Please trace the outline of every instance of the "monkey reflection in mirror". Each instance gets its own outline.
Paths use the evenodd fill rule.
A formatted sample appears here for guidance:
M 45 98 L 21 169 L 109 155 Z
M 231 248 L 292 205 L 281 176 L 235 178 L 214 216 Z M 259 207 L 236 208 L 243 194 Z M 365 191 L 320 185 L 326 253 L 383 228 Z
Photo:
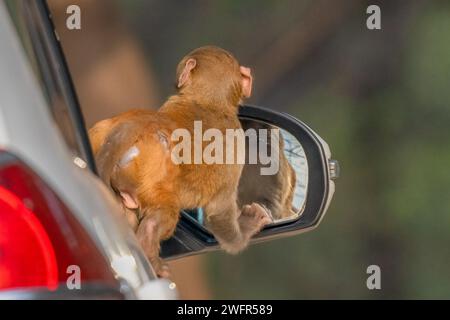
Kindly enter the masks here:
M 261 175 L 261 168 L 266 165 L 260 161 L 256 163 L 252 163 L 248 160 L 251 150 L 256 145 L 251 143 L 246 143 L 246 162 L 241 177 L 238 189 L 238 203 L 242 204 L 256 202 L 264 206 L 271 214 L 275 222 L 298 218 L 301 214 L 305 205 L 307 185 L 307 161 L 301 143 L 292 135 L 288 132 L 280 129 L 281 133 L 277 136 L 262 134 L 277 127 L 260 121 L 248 119 L 241 119 L 241 123 L 244 129 L 255 129 L 257 133 L 259 142 L 257 147 L 269 150 L 280 150 L 276 156 L 271 155 L 273 161 L 278 161 L 279 170 L 273 175 Z M 273 148 L 272 144 L 277 144 L 278 148 Z
M 238 205 L 255 202 L 261 205 L 271 214 L 274 223 L 284 222 L 297 219 L 301 216 L 305 208 L 308 182 L 308 164 L 304 150 L 297 138 L 287 131 L 257 120 L 241 118 L 242 127 L 246 132 L 254 128 L 257 142 L 250 143 L 251 135 L 246 135 L 246 157 L 238 188 Z M 270 154 L 270 162 L 277 161 L 277 165 L 270 163 L 270 166 L 275 166 L 279 168 L 275 174 L 265 175 L 261 169 L 268 166 L 269 161 L 263 162 L 261 156 L 255 161 L 250 160 L 257 147 L 259 152 L 263 148 L 269 150 L 283 150 L 274 154 Z M 188 216 L 201 226 L 205 226 L 205 217 L 202 207 L 191 210 L 184 210 Z M 279 135 L 270 135 L 266 133 L 277 128 L 280 132 Z M 277 144 L 279 148 L 273 148 L 272 144 Z

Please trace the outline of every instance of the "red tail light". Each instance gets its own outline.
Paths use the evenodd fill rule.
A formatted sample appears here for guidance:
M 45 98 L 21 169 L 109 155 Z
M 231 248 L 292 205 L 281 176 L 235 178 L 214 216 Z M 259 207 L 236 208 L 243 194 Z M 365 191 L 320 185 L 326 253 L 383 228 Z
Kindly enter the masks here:
M 0 290 L 16 288 L 45 287 L 50 290 L 54 290 L 61 286 L 65 287 L 68 277 L 72 274 L 67 267 L 75 265 L 79 267 L 81 278 L 81 285 L 88 283 L 101 283 L 110 287 L 117 287 L 117 283 L 109 266 L 88 235 L 70 211 L 50 188 L 34 173 L 22 163 L 7 153 L 0 153 Z

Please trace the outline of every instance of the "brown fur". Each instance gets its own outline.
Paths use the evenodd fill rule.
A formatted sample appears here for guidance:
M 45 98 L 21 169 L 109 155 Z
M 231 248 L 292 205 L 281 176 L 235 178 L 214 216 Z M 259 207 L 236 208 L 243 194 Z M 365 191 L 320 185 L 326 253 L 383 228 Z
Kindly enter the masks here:
M 241 125 L 237 116 L 237 110 L 240 100 L 251 93 L 251 78 L 249 69 L 242 68 L 231 54 L 222 49 L 208 46 L 195 50 L 182 59 L 177 68 L 177 81 L 178 93 L 170 97 L 157 112 L 138 110 L 129 111 L 116 117 L 98 122 L 89 132 L 100 175 L 106 184 L 114 190 L 119 198 L 124 194 L 137 203 L 138 207 L 135 211 L 124 205 L 124 209 L 131 226 L 135 228 L 138 239 L 159 276 L 169 276 L 159 256 L 159 242 L 172 236 L 179 218 L 179 212 L 183 209 L 204 207 L 206 216 L 206 224 L 224 249 L 231 253 L 235 253 L 245 248 L 250 238 L 271 220 L 266 211 L 257 204 L 246 205 L 239 209 L 237 203 L 237 189 L 243 166 L 238 164 L 187 164 L 175 165 L 170 157 L 173 144 L 170 140 L 171 131 L 183 127 L 193 133 L 194 120 L 202 120 L 203 130 L 215 127 L 224 133 L 226 129 L 240 129 Z M 117 165 L 122 157 L 133 145 L 139 149 L 139 155 L 124 167 Z
M 274 175 L 260 175 L 260 169 L 265 166 L 259 163 L 255 164 L 246 164 L 243 169 L 238 189 L 238 203 L 241 205 L 254 202 L 261 204 L 269 211 L 275 220 L 286 218 L 297 214 L 292 207 L 296 183 L 296 174 L 283 152 L 284 148 L 284 141 L 280 131 L 280 141 L 272 141 L 269 135 L 266 147 L 270 150 L 270 143 L 278 143 L 280 152 L 277 161 L 279 161 L 279 171 Z M 276 128 L 268 124 L 251 120 L 240 120 L 244 130 L 251 129 L 255 129 L 257 133 L 259 129 L 270 130 Z M 247 156 L 249 146 L 247 143 Z

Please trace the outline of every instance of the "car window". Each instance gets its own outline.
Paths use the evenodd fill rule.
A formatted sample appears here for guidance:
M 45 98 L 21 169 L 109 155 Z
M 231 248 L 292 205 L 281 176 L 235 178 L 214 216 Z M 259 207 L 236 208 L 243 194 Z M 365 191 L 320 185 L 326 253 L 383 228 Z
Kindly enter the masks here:
M 11 14 L 11 16 L 33 71 L 39 83 L 48 106 L 55 123 L 70 150 L 77 159 L 79 165 L 85 166 L 89 159 L 86 153 L 82 138 L 72 113 L 69 98 L 65 92 L 67 89 L 61 76 L 62 71 L 61 66 L 55 63 L 55 57 L 49 48 L 43 27 L 39 22 L 39 13 L 34 5 L 30 5 L 22 1 L 10 0 L 6 0 L 7 7 Z

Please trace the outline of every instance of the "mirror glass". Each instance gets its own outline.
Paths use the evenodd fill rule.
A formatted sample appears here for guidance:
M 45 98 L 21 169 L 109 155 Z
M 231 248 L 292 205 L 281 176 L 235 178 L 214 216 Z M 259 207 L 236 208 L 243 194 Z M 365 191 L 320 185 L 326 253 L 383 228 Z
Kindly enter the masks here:
M 245 161 L 238 189 L 238 200 L 239 206 L 256 202 L 270 211 L 275 223 L 296 219 L 301 215 L 305 207 L 308 182 L 308 165 L 304 150 L 300 142 L 289 132 L 281 128 L 260 121 L 240 118 L 245 133 Z M 187 215 L 198 223 L 204 225 L 203 209 L 199 209 L 186 211 Z

